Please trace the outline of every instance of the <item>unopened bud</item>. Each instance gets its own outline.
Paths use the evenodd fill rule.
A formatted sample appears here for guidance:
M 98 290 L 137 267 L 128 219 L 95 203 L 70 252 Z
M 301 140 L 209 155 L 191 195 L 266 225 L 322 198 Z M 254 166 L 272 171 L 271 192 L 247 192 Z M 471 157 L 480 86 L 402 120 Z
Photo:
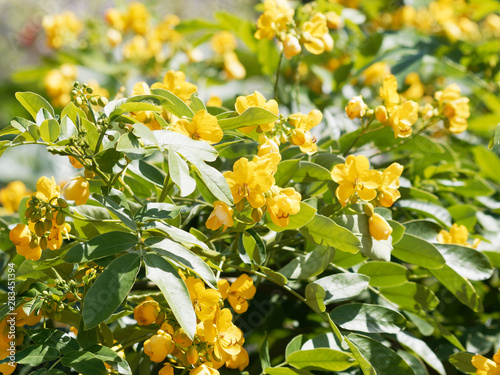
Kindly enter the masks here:
M 47 249 L 48 245 L 48 241 L 46 237 L 41 237 L 43 238 L 40 238 L 39 244 L 41 249 L 43 250 Z
M 38 221 L 35 225 L 35 233 L 38 235 L 36 236 L 42 237 L 45 233 L 44 223 L 42 221 Z
M 87 87 L 86 90 L 87 93 L 92 94 L 93 92 L 93 88 L 91 87 Z
M 260 221 L 261 219 L 263 214 L 263 210 L 260 208 L 254 208 L 251 213 L 251 216 L 255 223 L 261 222 Z
M 57 201 L 59 207 L 64 208 L 68 207 L 68 203 L 62 198 L 58 198 Z
M 96 97 L 91 97 L 89 100 L 92 105 L 96 106 L 98 105 L 98 101 Z
M 30 218 L 34 211 L 35 210 L 31 207 L 28 207 L 24 214 L 26 218 Z
M 63 212 L 61 211 L 59 211 L 56 216 L 56 224 L 59 225 L 63 225 L 65 221 L 65 216 Z
M 374 213 L 374 208 L 372 204 L 370 203 L 368 203 L 363 206 L 363 209 L 366 215 L 368 215 L 370 218 Z
M 36 248 L 38 246 L 39 242 L 38 237 L 33 237 L 30 241 L 29 243 L 29 247 L 32 249 Z
M 107 105 L 108 103 L 108 99 L 106 97 L 100 96 L 98 99 L 98 104 L 103 107 Z
M 186 358 L 189 364 L 193 365 L 198 362 L 199 354 L 195 346 L 193 346 L 193 345 L 189 347 L 186 352 Z
M 46 221 L 52 221 L 53 217 L 53 211 L 47 211 L 45 215 Z
M 50 231 L 52 227 L 52 223 L 51 221 L 46 219 L 47 220 L 43 221 L 43 224 L 45 232 L 46 232 Z
M 235 207 L 238 211 L 242 211 L 244 209 L 245 205 L 245 204 L 244 200 L 240 200 L 235 206 Z
M 75 98 L 75 102 L 77 105 L 78 106 L 82 106 L 83 102 L 81 97 L 79 96 Z

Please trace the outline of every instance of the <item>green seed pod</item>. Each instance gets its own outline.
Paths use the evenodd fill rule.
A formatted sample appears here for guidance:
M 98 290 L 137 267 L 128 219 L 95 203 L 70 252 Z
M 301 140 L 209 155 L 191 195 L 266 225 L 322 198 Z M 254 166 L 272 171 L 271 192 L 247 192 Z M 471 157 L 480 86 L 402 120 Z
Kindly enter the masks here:
M 40 220 L 41 218 L 41 214 L 39 213 L 35 213 L 31 215 L 31 222 L 35 223 L 36 222 Z
M 52 226 L 52 221 L 50 220 L 45 220 L 43 223 L 45 232 L 47 232 L 51 230 Z
M 58 206 L 62 208 L 64 208 L 68 207 L 68 203 L 62 198 L 58 198 L 57 201 Z
M 41 237 L 43 238 L 40 238 L 39 244 L 41 249 L 43 250 L 47 249 L 48 245 L 48 242 L 46 237 Z
M 260 221 L 261 219 L 263 214 L 263 210 L 260 208 L 254 208 L 251 213 L 251 216 L 255 223 L 261 222 Z
M 53 211 L 47 211 L 45 215 L 46 220 L 47 220 L 51 221 L 53 218 Z
M 43 222 L 42 221 L 38 221 L 35 225 L 35 232 L 39 237 L 43 237 L 45 233 L 45 227 Z
M 108 139 L 111 141 L 114 141 L 115 139 L 116 138 L 112 135 L 108 135 Z
M 59 225 L 63 225 L 65 221 L 65 216 L 63 212 L 61 211 L 59 211 L 56 216 L 56 224 Z
M 38 237 L 33 237 L 29 243 L 29 247 L 32 249 L 38 246 L 39 242 Z
M 30 218 L 34 211 L 35 210 L 31 207 L 28 207 L 24 214 L 26 218 Z

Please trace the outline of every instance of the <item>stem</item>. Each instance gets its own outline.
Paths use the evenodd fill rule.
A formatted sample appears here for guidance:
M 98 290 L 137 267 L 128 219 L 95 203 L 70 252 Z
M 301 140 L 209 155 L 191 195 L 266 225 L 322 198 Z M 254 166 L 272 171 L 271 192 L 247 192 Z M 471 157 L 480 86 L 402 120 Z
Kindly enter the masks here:
M 50 373 L 50 369 L 51 371 L 62 359 L 62 357 L 58 359 L 48 370 Z
M 163 185 L 162 190 L 159 197 L 158 198 L 157 202 L 164 202 L 165 199 L 168 194 L 169 188 L 170 188 L 169 184 L 170 180 L 170 176 L 171 175 L 167 174 L 164 180 L 164 184 Z
M 275 78 L 274 91 L 275 100 L 278 100 L 278 86 L 280 74 L 281 66 L 284 54 L 284 52 L 283 50 L 280 54 Z
M 361 137 L 361 136 L 365 134 L 369 126 L 373 120 L 374 119 L 369 119 L 363 126 L 361 131 L 357 136 L 350 146 L 347 148 L 343 154 L 344 157 L 346 157 L 351 149 L 354 147 Z
M 140 204 L 143 205 L 143 202 L 137 197 L 133 191 L 125 182 L 121 176 L 118 179 L 118 180 L 132 197 L 132 198 Z

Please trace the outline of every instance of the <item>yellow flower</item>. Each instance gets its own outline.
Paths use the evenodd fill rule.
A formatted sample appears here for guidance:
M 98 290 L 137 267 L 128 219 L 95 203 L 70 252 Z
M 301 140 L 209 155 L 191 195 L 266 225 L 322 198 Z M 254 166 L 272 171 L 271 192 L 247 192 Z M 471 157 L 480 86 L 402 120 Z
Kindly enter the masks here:
M 180 71 L 169 70 L 165 75 L 162 83 L 159 82 L 155 83 L 150 87 L 154 89 L 159 88 L 165 89 L 171 92 L 180 98 L 185 102 L 189 101 L 191 95 L 197 91 L 197 87 L 192 83 L 186 82 L 186 78 L 184 72 Z
M 42 176 L 37 182 L 36 187 L 37 191 L 35 194 L 36 197 L 46 202 L 49 202 L 55 198 L 59 197 L 60 188 L 55 181 L 54 177 L 49 178 Z
M 473 366 L 477 368 L 476 375 L 500 375 L 500 349 L 493 357 L 493 361 L 488 359 L 481 355 L 477 355 L 473 356 L 471 362 Z
M 123 50 L 123 55 L 125 59 L 135 61 L 140 61 L 147 60 L 152 57 L 149 48 L 148 50 L 147 42 L 146 38 L 141 35 L 136 35 L 125 44 L 124 43 Z
M 212 37 L 210 41 L 211 48 L 218 54 L 222 55 L 227 52 L 231 52 L 235 50 L 237 46 L 237 40 L 235 36 L 231 32 L 227 31 L 222 31 L 215 33 Z
M 403 171 L 404 167 L 398 163 L 393 163 L 387 168 L 383 171 L 382 176 L 382 182 L 379 189 L 378 200 L 381 205 L 385 207 L 391 207 L 396 200 L 400 198 L 401 194 L 397 189 L 399 188 L 400 184 L 399 178 Z
M 301 52 L 301 47 L 299 41 L 295 36 L 291 34 L 287 34 L 287 35 L 283 41 L 283 50 L 285 58 L 288 59 L 288 60 L 297 55 Z
M 453 224 L 449 232 L 445 230 L 440 231 L 437 238 L 439 243 L 446 244 L 455 244 L 470 247 L 476 248 L 481 241 L 477 238 L 471 246 L 467 241 L 469 234 L 467 228 L 463 225 L 458 226 L 457 224 Z
M 204 322 L 204 328 L 205 338 L 208 343 L 213 345 L 213 356 L 218 361 L 224 361 L 231 355 L 237 355 L 241 350 L 239 343 L 243 336 L 241 330 L 232 323 L 232 315 L 229 309 L 225 308 L 217 312 L 213 321 L 208 320 Z
M 63 223 L 63 225 L 59 226 L 56 224 L 54 219 L 53 225 L 47 237 L 47 248 L 51 250 L 55 250 L 59 249 L 62 245 L 63 241 L 64 234 L 68 240 L 69 238 L 68 234 L 71 230 L 71 226 L 67 223 Z
M 158 303 L 152 297 L 147 297 L 146 299 L 134 308 L 134 318 L 138 323 L 138 325 L 150 325 L 156 322 L 160 312 L 160 307 Z
M 70 11 L 65 12 L 60 14 L 44 16 L 42 23 L 46 36 L 47 45 L 51 48 L 58 49 L 75 41 L 83 28 L 83 23 L 76 17 L 74 13 Z
M 128 26 L 136 33 L 142 35 L 146 34 L 148 27 L 148 23 L 151 16 L 149 12 L 144 4 L 139 2 L 134 2 L 129 4 L 127 21 L 128 19 Z
M 196 112 L 190 122 L 188 119 L 179 119 L 173 127 L 173 131 L 187 136 L 195 140 L 203 140 L 210 144 L 219 142 L 223 137 L 223 132 L 219 125 L 216 117 L 208 113 L 206 110 L 203 109 Z
M 444 115 L 446 116 L 447 120 L 445 124 L 448 129 L 453 133 L 457 134 L 466 130 L 468 126 L 467 121 L 470 115 L 469 106 L 469 99 L 465 97 L 460 97 L 461 91 L 458 85 L 452 84 L 442 91 L 435 92 L 435 97 L 438 101 Z
M 70 162 L 73 167 L 77 169 L 83 168 L 83 166 L 77 159 L 72 156 L 68 156 Z
M 380 96 L 384 99 L 384 103 L 389 109 L 399 103 L 399 95 L 397 91 L 397 81 L 395 75 L 389 75 L 384 78 L 383 85 L 379 90 L 380 92 Z
M 119 31 L 123 31 L 126 29 L 128 20 L 127 19 L 128 15 L 121 12 L 115 8 L 109 8 L 105 13 L 105 19 L 108 23 L 110 26 Z
M 36 261 L 40 259 L 42 253 L 42 249 L 39 245 L 33 248 L 32 249 L 29 245 L 27 246 L 16 246 L 16 252 L 27 259 L 34 261 Z
M 189 374 L 192 375 L 219 375 L 219 371 L 211 367 L 206 364 L 203 364 L 191 370 Z
M 239 371 L 243 371 L 249 364 L 249 356 L 247 350 L 242 347 L 240 352 L 238 354 L 229 356 L 225 363 L 226 367 L 233 369 L 238 369 Z
M 242 65 L 237 56 L 235 52 L 226 52 L 223 56 L 224 69 L 229 79 L 235 79 L 239 80 L 244 78 L 246 75 L 246 71 L 244 66 Z
M 207 107 L 222 107 L 223 103 L 221 98 L 217 96 L 213 95 L 211 95 L 206 104 Z
M 390 68 L 388 64 L 384 62 L 378 62 L 373 64 L 363 71 L 362 76 L 364 77 L 364 81 L 365 85 L 379 84 L 379 83 L 383 82 L 384 78 L 390 74 Z
M 106 38 L 108 43 L 111 47 L 115 47 L 122 42 L 123 37 L 120 31 L 113 28 L 111 28 L 107 30 L 106 34 Z
M 298 213 L 300 209 L 301 194 L 295 191 L 295 189 L 291 187 L 288 188 L 280 189 L 279 193 L 272 198 L 268 204 L 267 209 L 272 220 L 274 224 L 278 225 L 280 227 L 285 227 L 289 225 L 290 215 L 294 215 Z
M 345 108 L 346 113 L 348 117 L 352 120 L 356 118 L 360 118 L 364 117 L 365 114 L 368 108 L 368 107 L 364 102 L 362 96 L 355 96 L 349 101 L 347 106 Z
M 235 281 L 231 286 L 227 292 L 227 299 L 230 304 L 236 313 L 241 314 L 247 311 L 248 307 L 248 299 L 252 299 L 256 293 L 256 289 L 253 283 L 253 279 L 245 274 L 241 274 Z
M 278 33 L 287 30 L 289 24 L 293 22 L 294 11 L 287 0 L 265 0 L 264 4 L 265 10 L 263 14 L 259 18 L 257 22 L 257 30 L 254 35 L 257 40 L 266 39 L 270 40 Z
M 76 205 L 82 205 L 86 203 L 89 197 L 90 193 L 90 185 L 87 180 L 83 177 L 80 176 L 73 179 L 65 185 L 61 191 L 62 196 L 67 200 L 71 200 L 75 202 Z
M 260 92 L 256 91 L 253 94 L 245 96 L 239 96 L 236 100 L 235 107 L 238 114 L 242 113 L 247 109 L 251 107 L 260 107 L 266 109 L 275 114 L 278 115 L 279 113 L 278 103 L 273 99 L 266 102 L 265 98 Z M 273 123 L 269 123 L 239 128 L 242 132 L 248 133 L 258 128 L 261 132 L 267 132 L 273 129 L 276 123 L 272 122 Z
M 173 340 L 171 335 L 167 333 L 162 330 L 159 330 L 156 335 L 153 336 L 149 339 L 144 342 L 144 353 L 150 357 L 151 361 L 156 362 L 161 362 L 165 359 L 168 354 L 172 353 L 175 347 L 175 344 Z
M 215 314 L 218 310 L 219 306 L 220 295 L 218 291 L 213 289 L 206 289 L 203 281 L 190 276 L 185 281 L 197 316 L 200 321 L 210 320 L 214 319 Z
M 302 38 L 304 42 L 304 46 L 310 53 L 315 54 L 320 54 L 326 51 L 332 51 L 334 42 L 329 32 L 327 24 L 325 15 L 321 13 L 316 13 L 310 21 L 305 22 L 302 28 Z
M 23 309 L 21 305 L 13 312 L 16 313 L 16 320 L 15 325 L 18 327 L 29 326 L 33 326 L 39 323 L 43 316 L 42 312 L 41 311 L 37 314 L 36 315 L 34 311 L 29 315 L 26 314 Z
M 212 230 L 216 230 L 223 226 L 223 232 L 229 227 L 233 227 L 233 219 L 232 217 L 233 213 L 233 209 L 223 202 L 219 201 L 215 201 L 213 204 L 214 208 L 212 212 L 206 222 L 206 227 Z
M 404 138 L 409 136 L 412 134 L 412 130 L 411 126 L 418 120 L 418 111 L 419 107 L 417 103 L 412 101 L 407 101 L 401 105 L 397 105 L 391 108 L 390 116 L 388 122 L 392 128 L 394 132 L 395 138 L 399 137 Z
M 417 100 L 422 98 L 424 94 L 424 86 L 421 81 L 419 76 L 417 72 L 413 72 L 409 74 L 408 74 L 405 79 L 405 84 L 407 84 L 411 86 L 405 91 L 404 96 L 409 99 L 413 100 Z
M 152 130 L 161 130 L 161 126 L 155 117 L 152 111 L 140 111 L 138 112 L 131 112 L 131 117 L 135 119 L 141 123 L 145 125 Z M 136 82 L 133 88 L 133 95 L 152 95 L 149 86 L 144 82 Z
M 383 123 L 388 119 L 388 115 L 387 108 L 384 106 L 380 105 L 375 108 L 375 115 L 376 119 L 382 123 Z
M 50 70 L 45 76 L 43 81 L 44 87 L 54 106 L 63 107 L 71 101 L 70 93 L 73 88 L 73 84 L 77 77 L 77 68 L 71 64 L 63 64 L 57 69 Z
M 331 173 L 334 181 L 339 184 L 336 190 L 336 197 L 344 208 L 346 206 L 351 196 L 355 193 L 361 199 L 365 201 L 373 200 L 377 195 L 376 189 L 380 187 L 382 183 L 382 173 L 375 170 L 369 170 L 369 161 L 365 156 L 361 155 L 355 156 L 351 155 L 347 157 L 345 164 L 339 164 L 335 165 Z
M 271 188 L 274 183 L 274 178 L 267 169 L 269 164 L 259 164 L 253 161 L 249 161 L 245 158 L 241 158 L 234 163 L 233 170 L 223 173 L 228 183 L 232 193 L 233 199 L 235 204 L 246 198 L 253 208 L 260 208 L 265 204 L 266 200 L 264 194 Z
M 315 143 L 316 139 L 311 135 L 310 130 L 321 122 L 323 116 L 321 112 L 317 110 L 312 110 L 308 115 L 304 115 L 300 112 L 289 116 L 288 119 L 289 124 L 295 128 L 292 132 L 291 143 L 299 146 L 302 152 L 310 154 L 317 151 L 317 146 Z
M 7 213 L 13 213 L 17 211 L 19 207 L 20 201 L 26 196 L 30 194 L 26 187 L 22 181 L 17 180 L 9 183 L 5 188 L 0 190 L 0 203 L 4 208 Z
M 327 21 L 327 25 L 329 29 L 338 29 L 344 26 L 343 20 L 342 19 L 339 14 L 333 11 L 332 11 L 325 13 L 326 21 Z
M 281 160 L 281 157 L 279 147 L 277 143 L 272 139 L 267 139 L 266 141 L 258 146 L 258 152 L 257 156 L 262 157 L 271 153 L 279 155 Z
M 15 246 L 23 247 L 28 246 L 31 239 L 32 234 L 28 226 L 20 223 L 15 226 L 11 231 L 10 229 L 9 236 L 10 240 L 14 243 Z
M 174 333 L 173 338 L 174 342 L 181 346 L 185 348 L 189 347 L 192 343 L 192 341 L 187 335 L 184 330 L 184 329 L 179 327 Z
M 164 364 L 164 367 L 163 367 L 159 370 L 158 375 L 174 375 L 174 373 L 172 365 L 168 363 Z
M 369 230 L 370 234 L 374 239 L 379 241 L 382 240 L 387 240 L 391 234 L 393 230 L 392 228 L 383 217 L 376 213 L 369 217 Z

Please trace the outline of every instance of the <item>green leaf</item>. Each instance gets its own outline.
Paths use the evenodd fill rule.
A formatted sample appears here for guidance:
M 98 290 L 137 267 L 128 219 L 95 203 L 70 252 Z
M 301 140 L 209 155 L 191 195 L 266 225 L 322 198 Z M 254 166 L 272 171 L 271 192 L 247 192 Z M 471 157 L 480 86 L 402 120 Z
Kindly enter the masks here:
M 351 331 L 358 331 L 370 333 L 398 333 L 406 327 L 406 320 L 403 315 L 394 310 L 382 306 L 369 304 L 356 303 L 352 303 L 339 306 L 333 310 L 330 314 L 331 319 L 342 328 Z
M 332 179 L 330 171 L 321 165 L 306 161 L 300 161 L 298 168 L 292 177 L 295 182 L 305 183 L 319 181 L 331 181 Z
M 324 299 L 326 295 L 325 289 L 320 285 L 316 283 L 310 283 L 306 285 L 305 291 L 306 303 L 312 308 L 317 311 L 324 312 L 326 308 L 325 306 Z
M 197 246 L 201 248 L 206 250 L 210 250 L 208 246 L 203 242 L 197 239 L 194 235 L 179 228 L 161 223 L 161 222 L 156 221 L 151 223 L 154 229 L 156 229 L 163 233 L 164 233 L 171 237 L 174 241 L 179 242 L 185 244 Z
M 104 375 L 108 374 L 107 370 L 102 360 L 98 359 L 94 354 L 86 351 L 76 351 L 65 354 L 61 361 L 64 366 L 71 367 L 83 375 Z
M 396 221 L 392 220 L 386 220 L 393 230 L 391 234 L 392 239 L 392 243 L 393 245 L 399 242 L 402 238 L 405 232 L 405 226 L 400 223 Z
M 471 280 L 485 280 L 489 278 L 493 275 L 494 269 L 492 266 L 490 261 L 486 255 L 475 249 L 464 246 L 451 244 L 436 244 L 435 246 L 444 258 L 446 262 L 446 264 L 461 276 Z
M 435 294 L 428 288 L 422 285 L 412 282 L 408 282 L 399 286 L 380 288 L 380 292 L 390 301 L 405 309 L 412 311 L 419 312 L 422 310 L 426 310 L 431 311 L 435 309 L 439 303 L 439 301 Z
M 458 225 L 462 225 L 466 226 L 469 231 L 473 231 L 475 226 L 477 222 L 477 218 L 476 214 L 477 212 L 477 207 L 473 205 L 459 204 L 461 205 L 455 205 L 448 207 L 448 210 L 452 216 L 454 222 Z
M 301 347 L 302 350 L 308 350 L 318 348 L 328 348 L 341 351 L 345 351 L 345 348 L 342 347 L 342 343 L 336 335 L 332 332 L 320 334 L 313 338 L 309 340 L 305 341 Z
M 439 374 L 442 375 L 446 375 L 446 371 L 443 365 L 440 360 L 431 348 L 423 341 L 404 331 L 397 333 L 396 337 L 399 343 L 415 353 L 421 358 Z
M 224 130 L 228 130 L 235 129 L 246 126 L 257 125 L 269 123 L 276 121 L 278 118 L 278 116 L 266 109 L 259 107 L 249 107 L 241 114 L 234 117 L 227 118 L 218 120 L 219 126 Z
M 449 191 L 462 196 L 472 198 L 480 196 L 489 196 L 495 193 L 495 189 L 486 180 L 479 176 L 475 176 L 475 179 L 457 179 L 452 181 L 450 180 L 436 180 L 439 187 L 439 190 L 444 192 Z
M 442 267 L 445 263 L 445 259 L 434 245 L 422 239 L 411 234 L 406 233 L 403 237 L 394 247 L 392 255 L 405 262 L 431 269 L 437 269 Z
M 107 363 L 121 374 L 127 375 L 131 375 L 132 371 L 127 361 L 119 356 L 115 351 L 108 347 L 103 346 L 99 345 L 96 345 L 86 348 L 87 351 L 92 353 L 97 358 Z
M 74 102 L 70 102 L 62 111 L 60 117 L 62 120 L 66 116 L 74 123 L 72 124 L 77 124 L 79 119 L 86 118 L 87 118 L 85 112 L 81 109 L 75 106 Z
M 99 133 L 94 123 L 90 121 L 85 118 L 81 118 L 81 126 L 87 133 L 85 139 L 89 142 L 89 146 L 91 150 L 95 150 L 99 136 Z
M 399 200 L 395 202 L 394 206 L 409 209 L 418 212 L 424 216 L 432 218 L 436 220 L 440 223 L 444 225 L 449 227 L 452 225 L 451 220 L 451 216 L 449 212 L 443 207 L 439 205 L 419 200 L 403 199 L 405 200 Z
M 189 338 L 193 339 L 196 331 L 196 317 L 187 287 L 175 268 L 163 258 L 154 254 L 146 254 L 144 258 L 146 263 L 146 274 L 147 278 L 159 287 L 166 299 L 172 311 L 179 323 L 186 333 Z
M 190 102 L 191 100 L 190 107 L 194 113 L 195 113 L 201 110 L 205 110 L 206 111 L 207 109 L 203 101 L 198 97 L 198 93 L 193 93 L 190 97 Z
M 353 298 L 357 296 L 367 288 L 369 283 L 369 277 L 355 273 L 342 273 L 339 274 L 327 276 L 314 281 L 315 284 L 322 286 L 326 293 L 324 301 L 325 304 L 329 304 L 333 302 L 345 301 Z
M 43 141 L 48 143 L 52 143 L 56 141 L 58 138 L 60 133 L 60 129 L 59 124 L 55 119 L 48 119 L 44 121 L 43 121 L 41 125 L 40 126 L 40 135 Z
M 413 235 L 430 242 L 436 242 L 437 235 L 439 231 L 443 229 L 443 227 L 435 222 L 427 219 L 422 219 L 418 220 L 414 220 L 403 223 L 407 231 L 405 233 Z
M 55 114 L 54 110 L 47 100 L 41 96 L 35 93 L 31 92 L 17 92 L 15 95 L 16 98 L 20 103 L 32 116 L 36 121 L 36 116 L 40 109 L 46 109 L 54 118 Z
M 260 265 L 264 264 L 266 261 L 267 256 L 265 243 L 256 231 L 252 229 L 247 229 L 246 232 L 247 233 L 254 239 L 257 251 L 253 251 L 253 255 L 252 260 L 256 263 Z
M 190 171 L 186 161 L 180 157 L 180 155 L 169 147 L 168 156 L 168 163 L 169 175 L 172 179 L 172 180 L 178 187 L 180 191 L 180 196 L 185 197 L 191 194 L 196 188 L 196 181 L 189 173 Z
M 471 361 L 474 355 L 475 354 L 469 353 L 455 353 L 451 355 L 450 354 L 449 361 L 453 366 L 459 370 L 468 374 L 476 374 L 477 368 L 473 366 Z
M 259 350 L 259 356 L 261 364 L 261 365 L 263 371 L 271 366 L 271 363 L 269 351 L 269 346 L 267 338 L 267 332 L 262 343 L 262 344 Z
M 190 161 L 195 160 L 195 161 L 202 160 L 210 162 L 216 160 L 218 155 L 217 151 L 205 141 L 196 141 L 182 134 L 167 130 L 158 130 L 153 132 L 158 142 L 158 144 L 163 151 L 168 150 L 172 150 L 183 156 L 186 160 Z M 145 140 L 145 145 L 152 144 L 146 140 Z
M 493 181 L 500 182 L 500 175 L 496 171 L 500 170 L 500 159 L 496 153 L 489 151 L 482 145 L 479 145 L 471 149 L 474 156 L 474 159 L 479 168 L 481 175 Z
M 311 350 L 303 350 L 292 353 L 287 357 L 287 361 L 290 365 L 300 369 L 326 371 L 343 371 L 355 364 L 354 358 L 348 353 L 326 348 L 318 348 Z
M 202 180 L 213 195 L 219 200 L 229 205 L 233 206 L 233 197 L 227 181 L 221 172 L 199 160 L 189 159 L 196 167 Z
M 310 372 L 305 370 L 294 369 L 285 367 L 277 367 L 275 368 L 267 367 L 264 372 L 265 374 L 274 375 L 314 375 Z
M 330 246 L 342 251 L 350 253 L 357 253 L 361 247 L 361 243 L 355 235 L 347 229 L 337 224 L 331 219 L 323 215 L 316 214 L 312 220 L 300 229 L 301 234 L 308 240 L 316 244 L 324 246 Z
M 296 159 L 288 160 L 281 161 L 278 165 L 277 171 L 274 176 L 276 185 L 279 186 L 284 186 L 292 179 L 298 168 L 300 160 Z
M 407 282 L 408 269 L 402 265 L 391 262 L 386 262 L 372 261 L 364 264 L 358 269 L 358 273 L 366 275 L 370 277 L 369 284 L 375 287 L 379 287 L 396 286 L 401 285 Z
M 125 153 L 129 159 L 136 160 L 142 159 L 146 156 L 147 152 L 141 145 L 139 140 L 133 133 L 127 133 L 120 136 L 117 143 L 116 149 L 117 151 Z
M 53 360 L 60 356 L 59 351 L 54 348 L 49 346 L 36 345 L 34 346 L 29 346 L 16 353 L 16 358 L 15 363 L 22 364 L 34 366 L 38 366 L 44 362 L 48 362 Z
M 466 279 L 461 276 L 449 266 L 445 264 L 441 269 L 431 270 L 430 271 L 434 277 L 435 277 L 453 294 L 464 304 L 476 312 L 482 312 L 483 308 L 481 300 L 471 283 Z
M 35 344 L 43 346 L 48 346 L 54 348 L 60 352 L 60 353 L 64 354 L 70 351 L 78 350 L 79 346 L 78 342 L 69 334 L 59 330 L 53 329 L 41 329 L 35 330 L 28 331 L 30 338 Z
M 133 230 L 137 230 L 137 226 L 128 208 L 122 207 L 117 203 L 109 196 L 101 196 L 97 194 L 93 194 L 92 197 L 100 203 L 104 207 L 109 210 L 114 214 L 128 227 Z
M 403 375 L 414 375 L 413 371 L 407 363 L 402 358 L 389 348 L 374 339 L 362 335 L 354 334 L 349 334 L 347 337 L 347 341 L 352 352 L 359 363 L 362 370 L 365 375 L 371 375 L 375 374 L 380 375 L 392 374 Z
M 279 271 L 282 274 L 289 279 L 307 279 L 311 277 L 316 276 L 323 272 L 333 259 L 334 255 L 334 251 L 331 247 L 316 246 L 313 251 L 305 255 L 301 255 L 293 259 Z
M 218 284 L 215 276 L 209 266 L 200 258 L 195 254 L 180 244 L 165 238 L 151 237 L 145 240 L 144 244 L 161 255 L 165 256 L 187 267 L 193 271 L 209 285 L 214 288 Z
M 168 99 L 168 102 L 162 104 L 163 108 L 180 118 L 183 116 L 190 118 L 194 117 L 194 113 L 184 101 L 171 92 L 164 89 L 159 88 L 157 89 L 153 89 L 150 91 L 154 94 Z
M 113 260 L 97 278 L 88 291 L 83 303 L 83 309 L 82 313 L 86 330 L 92 328 L 109 318 L 127 296 L 133 286 L 141 264 L 139 255 L 132 253 L 128 253 Z
M 301 228 L 312 220 L 316 214 L 317 210 L 310 205 L 304 202 L 300 202 L 300 211 L 295 215 L 290 216 L 290 221 L 288 226 L 284 227 L 280 227 L 273 223 L 268 213 L 266 211 L 265 222 L 266 226 L 271 230 L 277 232 L 281 232 L 285 230 L 292 230 Z
M 138 210 L 134 217 L 137 221 L 144 222 L 155 220 L 167 220 L 176 218 L 179 214 L 183 206 L 177 206 L 173 204 L 158 202 L 160 203 L 152 202 L 147 203 Z
M 285 352 L 285 358 L 288 358 L 289 355 L 294 352 L 301 350 L 303 344 L 307 341 L 306 336 L 305 336 L 301 334 L 295 337 L 287 344 Z
M 80 243 L 70 248 L 63 258 L 65 262 L 76 263 L 102 258 L 108 256 L 134 248 L 138 242 L 138 240 L 136 236 L 130 233 L 116 231 L 112 231 L 98 236 L 87 242 Z

